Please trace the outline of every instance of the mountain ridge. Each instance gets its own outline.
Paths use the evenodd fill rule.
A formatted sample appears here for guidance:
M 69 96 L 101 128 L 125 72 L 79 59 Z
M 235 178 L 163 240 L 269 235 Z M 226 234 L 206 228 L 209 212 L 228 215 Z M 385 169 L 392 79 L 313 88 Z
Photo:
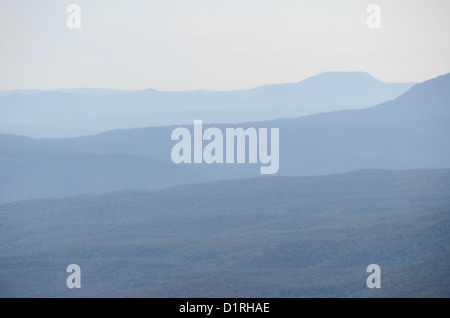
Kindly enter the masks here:
M 204 129 L 212 126 L 222 129 L 230 127 L 280 128 L 280 167 L 278 175 L 287 176 L 303 176 L 324 175 L 362 169 L 427 169 L 450 168 L 450 127 L 447 120 L 450 116 L 450 73 L 418 85 L 395 100 L 362 110 L 343 111 L 298 118 L 233 124 L 203 124 Z M 89 184 L 96 184 L 95 193 L 130 188 L 145 188 L 156 189 L 168 186 L 196 182 L 254 177 L 259 175 L 259 166 L 250 164 L 174 164 L 171 160 L 170 153 L 175 142 L 170 139 L 171 133 L 176 126 L 163 126 L 110 131 L 90 136 L 61 139 L 35 139 L 17 136 L 0 135 L 0 174 L 4 176 L 0 181 L 0 186 L 4 189 L 0 197 L 0 202 L 53 195 L 66 196 L 89 192 L 94 189 Z M 148 171 L 158 172 L 158 178 L 152 178 Z M 191 123 L 183 127 L 193 128 Z M 129 171 L 129 177 L 122 172 Z M 79 180 L 74 184 L 71 179 Z
M 449 181 L 450 169 L 439 171 L 424 170 L 410 171 L 361 171 L 351 174 L 305 178 L 265 178 L 270 184 L 257 179 L 205 184 L 198 187 L 185 186 L 182 191 L 125 192 L 57 199 L 43 199 L 0 204 L 0 260 L 0 281 L 3 287 L 0 291 L 1 297 L 74 297 L 73 292 L 64 285 L 67 278 L 65 266 L 75 263 L 81 265 L 83 286 L 75 297 L 121 297 L 136 295 L 140 297 L 412 297 L 448 297 L 450 239 L 449 226 Z M 382 267 L 382 289 L 368 291 L 366 284 L 366 267 L 374 262 Z
M 293 117 L 330 110 L 360 108 L 368 107 L 399 96 L 415 83 L 385 83 L 375 79 L 369 74 L 354 72 L 333 72 L 323 74 L 294 83 L 264 85 L 249 89 L 226 91 L 208 91 L 202 90 L 169 92 L 150 89 L 133 91 L 80 88 L 76 89 L 61 89 L 45 91 L 24 91 L 5 93 L 0 92 L 0 132 L 39 137 L 66 137 L 77 136 L 77 131 L 83 131 L 82 135 L 91 134 L 118 128 L 127 128 L 187 124 L 200 116 L 204 122 L 217 123 L 227 121 L 235 123 L 247 121 L 267 120 L 282 117 Z

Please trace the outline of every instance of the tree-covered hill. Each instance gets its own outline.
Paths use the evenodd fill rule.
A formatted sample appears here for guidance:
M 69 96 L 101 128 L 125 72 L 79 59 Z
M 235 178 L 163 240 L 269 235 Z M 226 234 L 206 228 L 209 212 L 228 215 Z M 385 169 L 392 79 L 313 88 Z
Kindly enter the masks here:
M 407 171 L 363 170 L 344 174 L 315 177 L 265 177 L 182 186 L 158 191 L 124 191 L 92 196 L 80 196 L 63 199 L 43 199 L 15 202 L 0 206 L 0 288 L 2 297 L 93 297 L 116 296 L 165 297 L 450 297 L 450 170 L 415 170 Z M 80 265 L 82 273 L 82 289 L 73 290 L 66 287 L 66 266 L 72 263 Z M 382 288 L 378 290 L 366 288 L 366 266 L 374 263 L 380 265 L 382 272 Z

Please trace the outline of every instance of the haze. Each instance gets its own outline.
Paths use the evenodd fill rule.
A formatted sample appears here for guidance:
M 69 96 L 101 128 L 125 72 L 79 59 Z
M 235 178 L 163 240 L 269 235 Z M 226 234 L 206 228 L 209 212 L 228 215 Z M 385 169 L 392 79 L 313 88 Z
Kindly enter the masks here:
M 44 89 L 90 87 L 134 90 L 149 88 L 170 91 L 199 89 L 220 90 L 244 89 L 270 83 L 296 82 L 325 71 L 365 71 L 385 82 L 421 82 L 450 71 L 450 18 L 450 2 L 445 0 L 421 1 L 330 1 L 262 1 L 258 0 L 234 1 L 183 1 L 179 0 L 161 1 L 121 1 L 101 0 L 47 1 L 7 0 L 0 3 L 0 90 L 25 89 Z M 381 29 L 369 29 L 366 24 L 367 14 L 366 7 L 373 2 L 381 6 Z M 68 29 L 66 8 L 72 2 L 81 6 L 81 29 Z

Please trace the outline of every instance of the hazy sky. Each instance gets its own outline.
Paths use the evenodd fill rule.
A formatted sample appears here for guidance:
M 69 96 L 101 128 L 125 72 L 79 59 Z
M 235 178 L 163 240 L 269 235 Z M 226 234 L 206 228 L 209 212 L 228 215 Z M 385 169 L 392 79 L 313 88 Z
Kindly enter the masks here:
M 294 0 L 194 0 L 144 0 L 76 0 L 72 1 L 56 0 L 0 0 L 0 90 L 37 88 L 42 89 L 88 87 L 131 89 L 152 88 L 171 91 L 176 90 L 205 89 L 222 90 L 248 88 L 270 83 L 296 82 L 324 71 L 365 71 L 384 81 L 421 81 L 450 72 L 450 0 L 398 0 L 376 1 L 354 0 L 339 1 L 325 0 L 298 1 Z M 69 29 L 66 25 L 67 5 L 75 3 L 81 6 L 81 29 Z M 381 29 L 369 29 L 366 24 L 367 5 L 377 3 L 381 9 Z

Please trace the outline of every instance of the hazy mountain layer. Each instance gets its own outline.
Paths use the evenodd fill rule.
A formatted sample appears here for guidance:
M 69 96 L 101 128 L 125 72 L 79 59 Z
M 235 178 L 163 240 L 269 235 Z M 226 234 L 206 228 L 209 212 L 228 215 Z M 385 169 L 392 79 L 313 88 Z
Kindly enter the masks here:
M 202 91 L 163 92 L 151 89 L 139 91 L 132 91 L 97 89 L 63 89 L 46 91 L 34 90 L 24 90 L 0 92 L 0 132 L 38 137 L 68 137 L 92 134 L 119 128 L 130 128 L 179 124 L 189 124 L 195 119 L 202 119 L 205 123 L 229 122 L 233 123 L 299 116 L 333 110 L 365 108 L 397 97 L 408 90 L 415 83 L 384 83 L 363 72 L 326 72 L 297 83 L 268 85 L 252 89 L 232 91 Z
M 82 297 L 129 296 L 154 297 L 450 297 L 450 170 L 442 170 L 389 171 L 369 170 L 319 177 L 264 177 L 185 186 L 159 191 L 126 191 L 94 196 L 84 196 L 62 199 L 41 199 L 0 205 L 0 295 L 4 297 Z M 81 289 L 69 290 L 66 286 L 66 266 L 73 263 L 81 266 Z M 367 266 L 375 263 L 381 267 L 381 290 L 366 288 Z
M 232 125 L 228 124 L 213 125 L 223 130 L 228 127 L 277 127 L 280 132 L 280 167 L 278 175 L 295 176 L 328 174 L 368 168 L 395 169 L 409 169 L 450 168 L 450 74 L 417 85 L 395 100 L 362 110 L 333 112 L 293 119 L 276 120 Z M 176 126 L 124 130 L 117 130 L 91 136 L 63 139 L 34 139 L 18 136 L 0 135 L 0 184 L 2 188 L 0 202 L 42 197 L 57 197 L 85 193 L 96 193 L 131 188 L 157 189 L 172 185 L 212 180 L 230 179 L 258 176 L 260 164 L 173 164 L 170 155 L 175 142 L 170 139 L 171 133 Z

